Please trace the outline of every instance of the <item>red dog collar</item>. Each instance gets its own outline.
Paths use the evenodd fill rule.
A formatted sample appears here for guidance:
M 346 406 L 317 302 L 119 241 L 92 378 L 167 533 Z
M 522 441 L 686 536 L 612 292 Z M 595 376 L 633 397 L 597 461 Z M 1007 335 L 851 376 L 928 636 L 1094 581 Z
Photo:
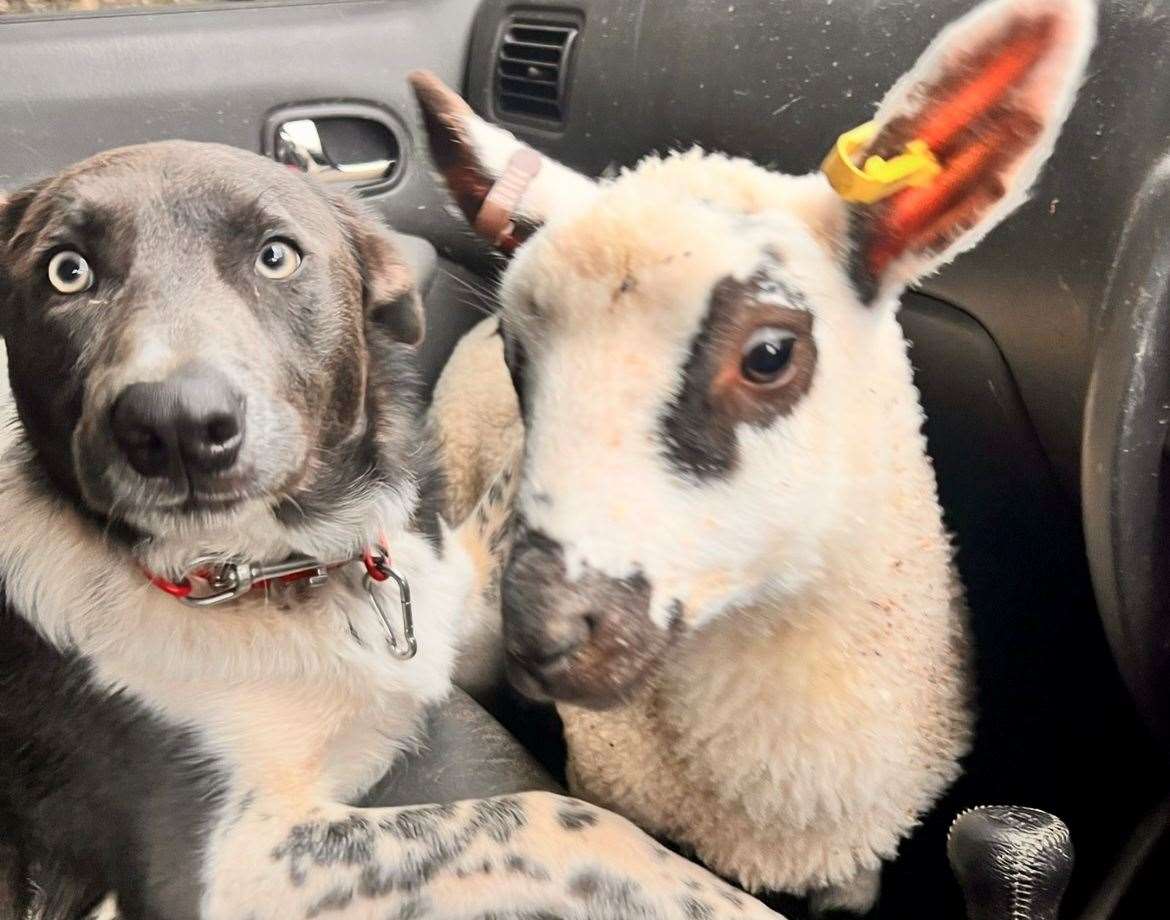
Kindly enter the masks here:
M 328 582 L 329 572 L 359 561 L 365 569 L 363 584 L 370 602 L 386 631 L 388 648 L 395 657 L 404 660 L 414 657 L 418 647 L 414 636 L 409 582 L 392 567 L 387 539 L 383 536 L 377 546 L 369 546 L 357 557 L 329 564 L 307 556 L 295 556 L 281 563 L 264 565 L 248 561 L 216 562 L 214 558 L 199 559 L 193 562 L 187 574 L 175 582 L 147 571 L 151 584 L 187 605 L 197 607 L 214 607 L 233 601 L 253 591 L 264 589 L 274 583 L 288 584 L 305 581 L 315 588 Z M 391 623 L 389 615 L 375 586 L 392 579 L 398 587 L 401 639 Z M 206 590 L 196 588 L 205 583 Z

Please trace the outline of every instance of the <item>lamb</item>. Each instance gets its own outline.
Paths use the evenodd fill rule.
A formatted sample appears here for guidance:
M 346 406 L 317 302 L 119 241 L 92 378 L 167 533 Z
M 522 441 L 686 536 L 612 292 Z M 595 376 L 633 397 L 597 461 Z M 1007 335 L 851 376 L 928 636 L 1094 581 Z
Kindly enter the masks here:
M 706 865 L 751 889 L 809 894 L 815 910 L 867 911 L 879 893 L 880 868 L 958 775 L 974 729 L 964 607 L 921 428 L 923 417 L 896 311 L 902 290 L 971 246 L 1022 203 L 1054 145 L 1083 75 L 1096 26 L 1091 0 L 991 0 L 946 29 L 882 102 L 872 124 L 843 136 L 821 173 L 794 178 L 700 149 L 646 161 L 612 181 L 596 183 L 530 151 L 508 133 L 477 118 L 460 99 L 428 75 L 414 76 L 435 162 L 472 225 L 513 257 L 501 283 L 501 314 L 508 355 L 489 382 L 464 359 L 449 368 L 446 388 L 499 410 L 516 380 L 525 439 L 516 508 L 519 527 L 502 583 L 504 641 L 514 684 L 556 701 L 565 726 L 572 791 L 693 850 Z M 499 347 L 482 329 L 480 347 Z

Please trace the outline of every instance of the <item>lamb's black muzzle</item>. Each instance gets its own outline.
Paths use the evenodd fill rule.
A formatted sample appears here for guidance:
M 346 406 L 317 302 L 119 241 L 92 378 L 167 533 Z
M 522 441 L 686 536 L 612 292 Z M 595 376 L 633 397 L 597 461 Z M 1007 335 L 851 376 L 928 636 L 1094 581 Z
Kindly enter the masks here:
M 641 574 L 619 579 L 586 567 L 578 579 L 568 580 L 561 544 L 538 532 L 528 530 L 516 545 L 502 583 L 504 630 L 510 680 L 523 692 L 598 707 L 614 705 L 641 683 L 668 642 L 668 632 L 655 625 L 649 616 L 650 584 Z
M 113 404 L 110 419 L 114 440 L 132 468 L 143 477 L 169 479 L 177 485 L 212 478 L 229 472 L 236 464 L 244 436 L 244 397 L 222 373 L 206 365 L 188 365 L 162 381 L 131 384 L 122 391 Z

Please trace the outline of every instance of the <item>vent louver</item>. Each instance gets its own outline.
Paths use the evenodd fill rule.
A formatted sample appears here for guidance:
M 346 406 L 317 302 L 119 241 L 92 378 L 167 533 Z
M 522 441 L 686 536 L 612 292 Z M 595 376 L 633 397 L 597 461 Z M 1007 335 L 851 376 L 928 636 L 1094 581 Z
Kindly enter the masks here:
M 567 95 L 570 53 L 578 31 L 577 26 L 546 23 L 518 18 L 512 20 L 504 32 L 497 51 L 496 90 L 496 108 L 500 114 L 560 125 L 564 123 Z

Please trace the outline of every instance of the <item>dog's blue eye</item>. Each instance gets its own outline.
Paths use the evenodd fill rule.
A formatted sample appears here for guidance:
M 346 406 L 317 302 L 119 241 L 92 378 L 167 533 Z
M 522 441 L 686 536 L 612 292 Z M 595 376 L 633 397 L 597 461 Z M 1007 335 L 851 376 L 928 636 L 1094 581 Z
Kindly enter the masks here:
M 301 264 L 302 256 L 293 244 L 282 240 L 273 240 L 264 244 L 256 260 L 256 269 L 261 275 L 274 280 L 283 280 L 294 274 Z
M 760 386 L 776 385 L 788 378 L 787 372 L 791 365 L 796 337 L 791 331 L 774 327 L 766 327 L 758 330 L 749 337 L 742 350 L 741 373 L 746 380 Z
M 55 254 L 49 262 L 48 275 L 50 282 L 57 291 L 64 294 L 76 294 L 86 291 L 93 285 L 94 275 L 86 259 L 77 252 L 70 250 L 64 250 Z

